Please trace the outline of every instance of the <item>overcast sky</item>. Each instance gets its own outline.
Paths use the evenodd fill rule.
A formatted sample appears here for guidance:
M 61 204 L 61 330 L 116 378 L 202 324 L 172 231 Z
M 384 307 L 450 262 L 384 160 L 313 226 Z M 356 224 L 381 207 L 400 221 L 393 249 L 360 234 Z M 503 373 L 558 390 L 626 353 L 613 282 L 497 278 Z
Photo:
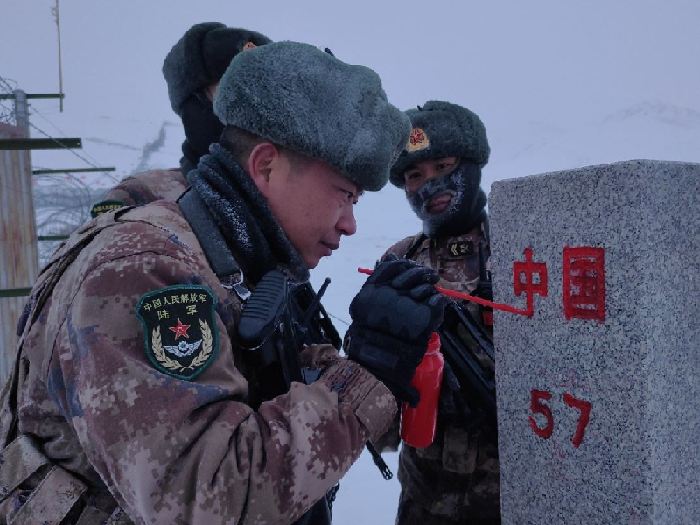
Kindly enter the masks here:
M 197 2 L 166 0 L 64 0 L 60 3 L 65 111 L 59 114 L 57 101 L 32 101 L 32 124 L 52 135 L 83 137 L 81 155 L 98 166 L 116 166 L 119 177 L 145 167 L 176 167 L 182 135 L 178 117 L 171 111 L 161 70 L 164 56 L 188 27 L 197 22 L 216 21 L 257 30 L 276 40 L 298 40 L 329 48 L 341 59 L 374 68 L 380 75 L 390 100 L 403 110 L 434 98 L 463 104 L 482 116 L 493 152 L 482 179 L 487 192 L 493 180 L 634 158 L 700 161 L 700 2 L 694 0 L 565 0 L 417 1 L 385 2 L 361 0 L 350 2 L 201 0 Z M 56 27 L 50 10 L 56 0 L 0 0 L 0 75 L 28 92 L 55 92 L 58 88 Z M 420 228 L 397 190 L 390 187 L 379 196 L 365 198 L 367 210 L 378 203 L 370 215 L 385 222 L 396 219 L 395 207 L 402 211 L 391 232 L 402 235 Z M 86 165 L 66 152 L 34 152 L 33 158 L 36 167 L 60 168 Z M 154 141 L 165 122 L 166 141 L 156 154 L 144 159 L 141 150 L 147 142 Z M 88 181 L 99 185 L 110 181 L 96 175 Z
M 99 126 L 98 116 L 145 122 L 177 121 L 168 104 L 161 68 L 165 53 L 192 23 L 212 20 L 255 29 L 276 40 L 298 40 L 329 48 L 342 60 L 370 66 L 380 74 L 390 100 L 403 110 L 435 97 L 466 105 L 483 117 L 492 143 L 493 161 L 506 158 L 517 145 L 518 130 L 524 142 L 532 124 L 550 129 L 570 128 L 644 102 L 658 102 L 700 111 L 700 3 L 696 0 L 567 0 L 417 1 L 387 2 L 356 0 L 352 2 L 286 1 L 271 2 L 140 0 L 64 0 L 60 3 L 65 101 L 65 113 L 58 115 L 53 101 L 33 104 L 70 136 L 101 136 L 108 141 L 114 125 Z M 14 80 L 27 92 L 57 91 L 56 28 L 50 11 L 54 0 L 0 0 L 0 76 Z
M 34 101 L 32 123 L 54 135 L 84 137 L 83 155 L 99 165 L 114 165 L 121 176 L 143 165 L 141 149 L 167 121 L 167 140 L 157 156 L 148 161 L 155 167 L 176 167 L 182 135 L 168 102 L 161 69 L 164 56 L 186 29 L 196 22 L 213 21 L 258 30 L 274 40 L 299 40 L 330 49 L 343 61 L 369 66 L 379 73 L 390 100 L 402 110 L 435 98 L 463 104 L 480 115 L 486 126 L 493 154 L 484 172 L 484 186 L 497 179 L 632 158 L 700 161 L 700 0 L 586 0 L 378 1 L 356 0 L 351 2 L 287 1 L 61 0 L 61 18 L 65 111 L 59 115 L 56 101 Z M 0 77 L 11 80 L 27 92 L 55 92 L 58 88 L 56 28 L 51 12 L 54 0 L 0 0 Z M 391 243 L 420 228 L 399 191 L 391 189 L 366 197 L 358 208 L 358 233 L 314 273 L 314 281 L 327 274 L 334 278 L 326 303 L 331 311 L 347 319 L 347 304 L 363 280 L 352 269 L 372 262 Z M 387 485 L 366 466 L 352 470 L 339 499 L 338 523 L 389 523 L 394 513 L 397 484 Z M 34 164 L 49 168 L 81 164 L 67 153 L 34 153 Z

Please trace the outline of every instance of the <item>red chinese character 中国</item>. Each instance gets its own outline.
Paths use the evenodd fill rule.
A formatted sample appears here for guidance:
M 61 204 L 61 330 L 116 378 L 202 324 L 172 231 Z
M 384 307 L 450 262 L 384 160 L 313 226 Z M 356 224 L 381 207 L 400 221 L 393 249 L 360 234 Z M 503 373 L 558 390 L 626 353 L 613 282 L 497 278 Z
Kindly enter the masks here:
M 605 274 L 604 249 L 592 247 L 563 247 L 563 300 L 565 319 L 579 318 L 596 320 L 602 323 L 605 319 Z
M 538 294 L 546 298 L 548 291 L 548 280 L 546 263 L 540 262 L 533 262 L 532 257 L 533 249 L 529 247 L 524 250 L 525 262 L 517 261 L 513 263 L 514 287 L 514 294 L 519 297 L 525 291 L 527 302 L 526 316 L 531 317 L 534 313 L 534 295 Z

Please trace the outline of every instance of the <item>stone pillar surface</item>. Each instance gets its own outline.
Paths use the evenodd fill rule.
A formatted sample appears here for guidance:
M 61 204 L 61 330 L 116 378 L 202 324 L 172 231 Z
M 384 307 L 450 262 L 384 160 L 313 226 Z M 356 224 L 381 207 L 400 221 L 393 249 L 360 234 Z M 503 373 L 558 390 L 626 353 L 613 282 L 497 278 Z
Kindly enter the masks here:
M 698 525 L 700 519 L 700 164 L 637 160 L 494 182 L 489 199 L 495 301 L 529 309 L 530 316 L 496 312 L 494 337 L 496 349 L 503 524 L 630 524 Z

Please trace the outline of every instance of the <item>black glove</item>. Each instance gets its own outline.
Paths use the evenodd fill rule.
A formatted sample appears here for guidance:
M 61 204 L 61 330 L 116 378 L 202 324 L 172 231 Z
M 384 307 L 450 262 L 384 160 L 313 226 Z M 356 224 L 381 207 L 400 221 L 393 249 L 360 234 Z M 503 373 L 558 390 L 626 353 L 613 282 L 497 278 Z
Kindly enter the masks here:
M 446 299 L 433 286 L 440 279 L 435 271 L 409 260 L 392 257 L 379 263 L 350 305 L 350 314 L 353 320 L 348 332 L 348 357 L 364 366 L 388 387 L 399 400 L 407 401 L 414 407 L 419 398 L 418 393 L 410 384 L 416 369 L 425 352 L 430 335 L 442 324 Z

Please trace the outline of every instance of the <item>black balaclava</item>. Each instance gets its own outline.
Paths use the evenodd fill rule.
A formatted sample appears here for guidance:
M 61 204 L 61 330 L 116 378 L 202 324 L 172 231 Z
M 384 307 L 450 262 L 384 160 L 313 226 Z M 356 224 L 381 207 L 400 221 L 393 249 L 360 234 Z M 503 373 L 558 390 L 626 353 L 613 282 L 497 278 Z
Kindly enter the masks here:
M 477 163 L 462 160 L 452 172 L 443 176 L 429 180 L 415 192 L 411 192 L 406 195 L 410 205 L 413 210 L 423 223 L 423 231 L 428 237 L 451 235 L 459 235 L 467 233 L 476 225 L 483 220 L 485 215 L 486 195 L 480 188 L 481 168 Z M 448 208 L 439 214 L 430 214 L 427 210 L 427 205 L 432 198 L 448 191 L 452 196 L 452 200 Z
M 189 97 L 181 106 L 181 116 L 184 128 L 186 139 L 183 143 L 182 148 L 183 154 L 192 166 L 196 166 L 199 158 L 209 152 L 209 145 L 218 142 L 221 136 L 224 126 L 213 112 L 213 105 L 203 93 L 198 92 Z
M 218 82 L 235 56 L 245 50 L 270 43 L 270 39 L 260 33 L 242 28 L 231 28 L 217 22 L 207 22 L 193 25 L 173 47 L 164 60 L 163 72 L 168 88 L 168 93 L 172 109 L 182 118 L 186 139 L 182 146 L 184 156 L 181 160 L 181 167 L 184 173 L 196 167 L 199 158 L 208 152 L 209 145 L 219 141 L 223 126 L 213 112 L 213 104 L 205 94 L 205 90 Z

